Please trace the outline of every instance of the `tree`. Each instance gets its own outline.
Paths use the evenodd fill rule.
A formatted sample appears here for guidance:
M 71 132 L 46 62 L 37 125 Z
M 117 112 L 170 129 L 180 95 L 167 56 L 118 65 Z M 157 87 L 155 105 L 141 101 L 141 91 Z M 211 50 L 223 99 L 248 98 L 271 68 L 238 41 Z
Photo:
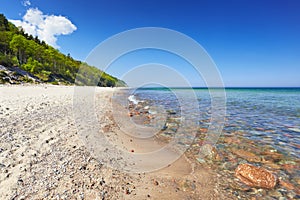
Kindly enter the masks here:
M 20 65 L 24 64 L 26 62 L 25 53 L 25 47 L 26 39 L 21 35 L 14 35 L 10 43 L 10 47 L 14 53 L 17 57 Z
M 5 16 L 2 14 L 0 14 L 0 31 L 8 31 L 9 29 L 9 23 Z
M 37 76 L 40 80 L 45 82 L 53 80 L 55 81 L 69 83 L 74 83 L 76 76 L 77 76 L 79 84 L 86 85 L 94 85 L 98 83 L 99 86 L 115 86 L 119 80 L 116 78 L 104 73 L 100 70 L 85 63 L 73 59 L 70 54 L 66 55 L 63 54 L 56 49 L 46 44 L 45 41 L 41 41 L 38 37 L 34 37 L 24 32 L 24 30 L 20 27 L 18 28 L 6 19 L 4 15 L 0 13 L 0 64 L 7 66 L 16 66 L 21 67 L 25 70 Z M 77 75 L 79 68 L 84 73 Z
M 10 49 L 9 44 L 11 39 L 11 35 L 10 32 L 6 31 L 2 31 L 4 32 L 0 32 L 0 53 L 5 54 L 3 55 L 7 55 L 9 53 Z
M 33 59 L 30 57 L 27 62 L 27 63 L 23 65 L 23 68 L 27 71 L 34 74 L 39 73 L 42 69 L 43 68 L 42 64 L 38 62 L 39 61 Z

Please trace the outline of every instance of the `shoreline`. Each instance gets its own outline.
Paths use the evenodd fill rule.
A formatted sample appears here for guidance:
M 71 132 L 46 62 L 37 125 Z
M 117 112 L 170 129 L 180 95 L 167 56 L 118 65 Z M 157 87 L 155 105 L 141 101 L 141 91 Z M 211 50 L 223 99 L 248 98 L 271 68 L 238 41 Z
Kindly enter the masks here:
M 73 87 L 67 86 L 59 86 L 39 85 L 23 86 L 18 85 L 14 86 L 0 86 L 1 96 L 0 100 L 1 124 L 0 161 L 1 165 L 0 182 L 0 195 L 5 199 L 19 198 L 24 199 L 32 198 L 36 199 L 41 198 L 46 199 L 59 198 L 108 199 L 182 199 L 187 198 L 196 199 L 200 196 L 206 199 L 224 195 L 213 190 L 217 187 L 214 178 L 213 171 L 202 170 L 197 176 L 198 180 L 189 174 L 189 165 L 184 162 L 185 158 L 181 158 L 169 167 L 159 172 L 130 174 L 110 168 L 97 161 L 87 149 L 79 138 L 72 112 Z M 98 101 L 108 102 L 116 88 L 97 88 L 97 94 Z M 101 119 L 104 125 L 112 126 L 112 122 L 107 114 Z M 110 112 L 106 104 L 102 103 L 102 111 Z M 206 187 L 202 184 L 206 182 Z M 193 191 L 194 186 L 197 190 Z
M 34 198 L 53 199 L 51 198 L 115 199 L 237 199 L 236 191 L 241 198 L 252 197 L 259 195 L 275 196 L 278 189 L 283 188 L 296 196 L 298 186 L 294 179 L 293 182 L 279 174 L 283 168 L 291 173 L 297 173 L 298 168 L 294 168 L 297 164 L 286 163 L 280 164 L 277 160 L 280 153 L 265 150 L 263 160 L 252 153 L 255 147 L 252 141 L 243 138 L 243 133 L 237 133 L 225 134 L 220 138 L 218 143 L 224 146 L 222 150 L 217 146 L 209 158 L 197 160 L 198 151 L 201 144 L 201 137 L 175 162 L 164 168 L 150 173 L 128 173 L 108 167 L 102 162 L 96 159 L 80 139 L 73 115 L 73 98 L 74 86 L 47 85 L 11 86 L 0 86 L 0 111 L 1 115 L 0 148 L 0 195 L 5 199 L 18 198 L 22 199 Z M 163 144 L 145 142 L 141 145 L 140 141 L 122 133 L 112 113 L 111 98 L 119 88 L 104 88 L 98 87 L 95 91 L 96 102 L 102 102 L 96 105 L 96 113 L 103 132 L 111 141 L 119 146 L 125 151 L 130 151 L 134 148 L 134 153 L 141 153 L 151 151 L 154 144 L 159 145 Z M 275 189 L 267 190 L 243 185 L 234 175 L 234 171 L 238 164 L 244 162 L 261 165 L 270 170 L 282 180 Z M 200 129 L 199 134 L 204 133 L 206 129 Z

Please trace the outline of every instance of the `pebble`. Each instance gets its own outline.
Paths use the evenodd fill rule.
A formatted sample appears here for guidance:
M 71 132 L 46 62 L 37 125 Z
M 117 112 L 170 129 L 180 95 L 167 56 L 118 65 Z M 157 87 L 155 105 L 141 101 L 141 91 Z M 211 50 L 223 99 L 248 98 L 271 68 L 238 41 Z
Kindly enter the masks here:
M 288 193 L 287 196 L 289 199 L 294 199 L 296 195 L 296 194 L 292 191 Z
M 172 110 L 167 110 L 167 113 L 171 115 L 175 115 L 176 113 L 176 111 Z
M 277 198 L 282 197 L 282 195 L 279 191 L 275 190 L 271 191 L 268 193 L 268 194 L 273 197 Z
M 197 160 L 198 162 L 203 164 L 203 163 L 207 162 L 202 158 L 198 157 Z
M 287 198 L 283 197 L 279 197 L 279 199 L 277 200 L 287 200 Z

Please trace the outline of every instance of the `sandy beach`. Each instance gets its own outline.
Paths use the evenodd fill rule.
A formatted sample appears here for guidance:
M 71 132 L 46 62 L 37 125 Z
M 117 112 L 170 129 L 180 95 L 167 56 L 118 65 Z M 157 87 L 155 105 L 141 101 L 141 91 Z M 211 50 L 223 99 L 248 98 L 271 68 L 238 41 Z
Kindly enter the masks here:
M 300 200 L 300 65 L 299 52 L 300 36 L 300 1 L 229 1 L 79 1 L 75 3 L 68 1 L 3 0 L 1 4 L 0 19 L 0 200 L 74 200 L 170 200 Z
M 232 198 L 219 187 L 219 177 L 212 169 L 195 164 L 184 154 L 175 162 L 160 170 L 148 173 L 127 173 L 111 168 L 95 158 L 84 144 L 78 135 L 72 108 L 74 88 L 70 86 L 37 85 L 21 86 L 11 86 L 1 85 L 0 90 L 0 178 L 0 193 L 1 199 L 228 199 Z M 110 99 L 116 89 L 112 88 L 96 88 L 95 93 L 96 101 L 102 102 L 97 109 L 97 115 L 102 128 L 103 126 L 107 133 L 116 135 L 111 140 L 128 141 L 126 142 L 114 141 L 125 149 L 135 148 L 135 152 L 143 152 L 151 149 L 151 145 L 143 144 L 122 135 L 111 113 L 112 107 Z

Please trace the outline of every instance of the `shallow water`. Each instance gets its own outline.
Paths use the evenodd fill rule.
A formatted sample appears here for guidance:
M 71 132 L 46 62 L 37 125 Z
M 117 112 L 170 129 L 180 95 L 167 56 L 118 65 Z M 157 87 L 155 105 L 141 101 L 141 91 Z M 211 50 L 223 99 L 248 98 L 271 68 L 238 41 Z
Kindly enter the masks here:
M 133 109 L 140 107 L 141 112 L 138 112 L 137 116 L 144 112 L 146 107 L 149 115 L 154 115 L 155 120 L 151 120 L 147 125 L 161 128 L 163 137 L 174 139 L 174 135 L 185 138 L 178 143 L 185 147 L 189 146 L 188 155 L 194 157 L 196 162 L 203 164 L 208 164 L 215 169 L 217 169 L 220 179 L 219 183 L 224 192 L 233 194 L 238 199 L 249 199 L 253 198 L 264 199 L 296 199 L 300 198 L 300 111 L 300 88 L 238 88 L 226 89 L 226 114 L 223 121 L 218 123 L 224 123 L 219 140 L 215 141 L 217 150 L 218 158 L 211 160 L 206 160 L 199 157 L 199 150 L 203 143 L 203 135 L 209 135 L 210 131 L 207 131 L 209 127 L 213 126 L 211 119 L 214 111 L 218 112 L 221 109 L 216 109 L 212 108 L 212 102 L 210 94 L 218 93 L 221 89 L 212 89 L 209 93 L 208 89 L 197 88 L 193 89 L 140 88 L 141 89 L 125 91 L 121 94 L 115 95 L 115 99 L 125 106 L 130 102 L 136 104 Z M 274 189 L 270 190 L 251 188 L 236 180 L 234 172 L 238 165 L 245 162 L 268 169 L 274 173 L 281 180 L 289 184 L 289 187 L 279 181 Z M 186 120 L 190 123 L 179 124 Z M 180 132 L 178 126 L 184 127 Z
M 143 106 L 149 106 L 149 113 L 154 113 L 156 118 L 165 119 L 168 125 L 168 119 L 184 119 L 189 121 L 188 126 L 184 127 L 183 132 L 176 132 L 178 127 L 173 130 L 172 127 L 166 130 L 164 135 L 167 136 L 174 134 L 184 135 L 187 139 L 182 141 L 186 146 L 193 145 L 188 151 L 201 163 L 211 163 L 213 168 L 217 169 L 220 176 L 220 184 L 223 185 L 224 192 L 233 194 L 239 199 L 249 199 L 253 198 L 266 199 L 296 199 L 300 198 L 300 167 L 299 169 L 300 158 L 300 88 L 234 88 L 226 89 L 226 114 L 224 118 L 224 125 L 219 140 L 215 142 L 218 150 L 219 157 L 216 162 L 212 162 L 199 158 L 199 149 L 203 143 L 201 134 L 209 134 L 205 130 L 213 125 L 211 119 L 213 110 L 212 106 L 210 93 L 219 92 L 219 89 L 212 89 L 209 93 L 208 89 L 197 88 L 191 89 L 142 88 L 135 90 L 130 90 L 128 95 L 136 101 L 135 103 L 142 102 Z M 265 168 L 273 172 L 281 180 L 290 184 L 290 188 L 279 182 L 274 189 L 269 190 L 250 188 L 235 179 L 234 171 L 238 165 L 245 162 Z M 200 132 L 199 138 L 193 138 L 192 132 Z M 149 125 L 152 126 L 157 126 L 156 122 Z M 238 152 L 246 152 L 245 156 Z M 160 122 L 159 125 L 165 124 Z
M 273 146 L 277 149 L 300 159 L 300 151 L 299 147 L 300 143 L 300 88 L 232 88 L 226 90 L 226 118 L 223 132 L 244 131 L 244 136 L 252 140 L 257 140 Z M 151 106 L 161 106 L 167 110 L 171 110 L 176 111 L 180 116 L 180 108 L 184 107 L 186 113 L 192 115 L 196 113 L 195 117 L 191 117 L 194 123 L 198 123 L 200 127 L 208 127 L 210 123 L 211 111 L 211 101 L 209 93 L 207 89 L 179 89 L 151 88 L 142 88 L 131 92 L 139 100 L 148 101 Z M 189 106 L 197 99 L 199 107 L 193 106 Z

